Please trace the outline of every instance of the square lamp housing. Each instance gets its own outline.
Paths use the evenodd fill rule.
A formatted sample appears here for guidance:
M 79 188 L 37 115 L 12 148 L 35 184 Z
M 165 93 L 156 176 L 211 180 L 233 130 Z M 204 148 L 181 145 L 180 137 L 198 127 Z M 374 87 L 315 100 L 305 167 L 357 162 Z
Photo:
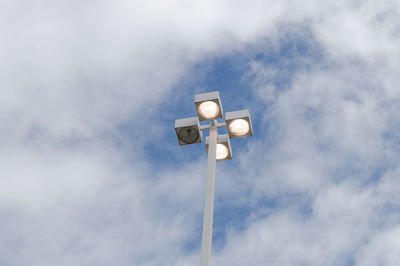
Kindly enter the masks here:
M 213 91 L 215 92 L 212 92 L 200 94 L 195 95 L 195 104 L 196 108 L 200 121 L 204 121 L 222 118 L 223 114 L 223 111 L 220 99 L 219 92 L 217 91 Z M 208 112 L 209 112 L 209 116 L 207 118 L 207 116 L 202 110 L 205 106 Z
M 185 145 L 197 143 L 201 143 L 202 141 L 202 133 L 200 129 L 200 125 L 198 117 L 190 117 L 192 118 L 188 118 L 175 120 L 175 130 L 179 143 L 179 145 Z
M 249 110 L 245 109 L 245 110 L 236 111 L 232 112 L 227 112 L 225 115 L 227 128 L 229 133 L 229 137 L 232 138 L 238 138 L 243 137 L 252 136 L 252 125 L 250 117 Z
M 229 136 L 226 134 L 222 134 L 224 135 L 218 135 L 217 138 L 217 157 L 216 161 L 231 160 L 232 158 L 232 150 L 231 148 Z M 207 152 L 208 154 L 209 138 L 207 136 L 205 144 Z M 227 156 L 226 156 L 222 158 L 218 158 L 219 151 L 221 154 L 227 152 Z M 221 151 L 220 152 L 218 148 L 218 144 L 226 146 L 225 147 L 225 149 L 223 146 Z

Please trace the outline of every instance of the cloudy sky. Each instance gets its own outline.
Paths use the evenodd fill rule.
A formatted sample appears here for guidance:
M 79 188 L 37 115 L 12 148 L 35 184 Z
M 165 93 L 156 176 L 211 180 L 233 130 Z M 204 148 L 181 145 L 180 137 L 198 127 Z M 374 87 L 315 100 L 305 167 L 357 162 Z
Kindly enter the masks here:
M 207 158 L 203 144 L 179 147 L 174 130 L 174 119 L 195 116 L 194 94 L 219 90 L 225 112 L 249 108 L 252 117 L 254 137 L 232 140 L 233 160 L 217 163 L 216 193 L 212 263 L 219 266 L 310 265 L 400 265 L 400 2 L 396 0 L 261 1 L 227 0 L 190 1 L 186 0 L 151 1 L 1 0 L 0 8 L 0 266 L 132 266 L 174 266 L 199 265 L 200 257 L 203 198 Z

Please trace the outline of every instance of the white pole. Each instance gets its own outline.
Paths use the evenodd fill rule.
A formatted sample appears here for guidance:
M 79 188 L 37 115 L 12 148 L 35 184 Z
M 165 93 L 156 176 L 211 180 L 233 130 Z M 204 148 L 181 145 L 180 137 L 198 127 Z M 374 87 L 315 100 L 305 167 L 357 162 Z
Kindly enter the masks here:
M 205 195 L 204 212 L 203 221 L 202 242 L 201 257 L 200 266 L 211 266 L 212 239 L 213 219 L 214 200 L 215 180 L 216 158 L 217 135 L 218 135 L 216 122 L 212 120 L 211 123 L 209 139 L 208 150 L 208 162 L 206 182 Z

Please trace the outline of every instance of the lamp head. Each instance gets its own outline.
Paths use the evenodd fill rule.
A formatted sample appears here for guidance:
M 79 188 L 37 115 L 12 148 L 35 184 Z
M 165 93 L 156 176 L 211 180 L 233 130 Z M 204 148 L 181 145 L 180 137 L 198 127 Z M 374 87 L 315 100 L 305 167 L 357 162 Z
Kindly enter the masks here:
M 175 131 L 180 145 L 186 145 L 190 144 L 199 143 L 202 141 L 202 133 L 200 129 L 199 128 L 200 124 L 199 123 L 199 119 L 196 117 L 191 117 L 193 118 L 188 118 L 176 120 L 175 123 Z
M 218 90 L 214 92 L 212 92 L 200 94 L 195 95 L 195 104 L 196 108 L 200 121 L 212 120 L 215 119 L 222 118 L 223 112 L 221 103 Z
M 243 110 L 231 112 L 227 112 L 225 116 L 226 120 L 226 123 L 230 138 L 237 138 L 249 136 L 252 136 L 252 126 L 249 112 L 246 108 L 246 110 Z
M 232 152 L 229 137 L 227 134 L 222 134 L 224 135 L 218 135 L 217 138 L 216 157 L 216 161 L 231 160 L 232 158 Z M 206 144 L 205 142 L 207 153 L 208 151 L 209 141 L 209 137 L 206 138 Z

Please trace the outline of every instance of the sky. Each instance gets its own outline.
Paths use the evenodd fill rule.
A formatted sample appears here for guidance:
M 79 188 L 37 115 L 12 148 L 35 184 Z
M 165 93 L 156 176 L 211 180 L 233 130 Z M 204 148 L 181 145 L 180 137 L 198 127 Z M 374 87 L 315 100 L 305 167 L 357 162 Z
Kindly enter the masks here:
M 0 7 L 0 266 L 124 266 L 199 265 L 207 155 L 203 143 L 179 147 L 174 128 L 175 119 L 195 116 L 194 94 L 219 90 L 224 112 L 249 108 L 253 126 L 253 137 L 231 140 L 233 160 L 217 162 L 212 266 L 319 265 L 400 266 L 400 2 L 395 0 L 259 1 L 230 0 L 99 1 L 1 0 Z

